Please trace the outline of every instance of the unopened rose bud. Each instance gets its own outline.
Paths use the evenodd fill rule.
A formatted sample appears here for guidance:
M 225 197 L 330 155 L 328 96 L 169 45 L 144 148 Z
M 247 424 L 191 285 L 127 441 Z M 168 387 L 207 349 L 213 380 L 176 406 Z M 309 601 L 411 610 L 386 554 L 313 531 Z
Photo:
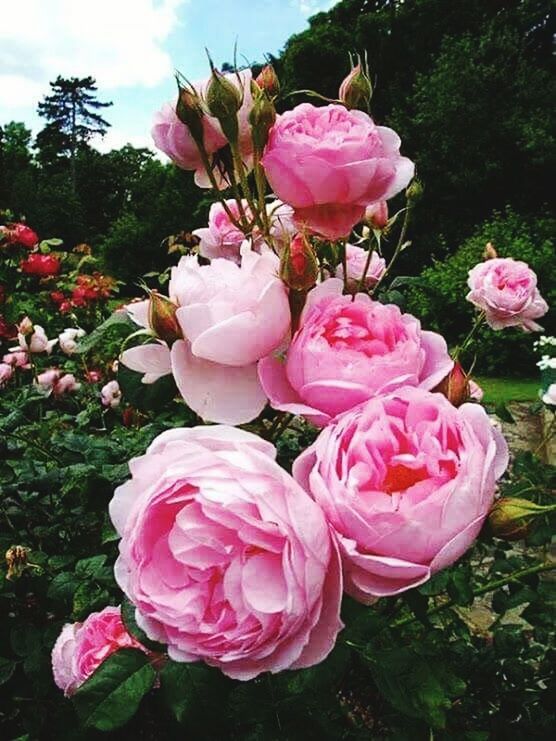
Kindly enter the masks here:
M 276 112 L 274 104 L 266 92 L 259 90 L 253 98 L 253 105 L 249 114 L 249 121 L 251 128 L 251 134 L 255 152 L 262 153 L 267 142 L 269 133 L 276 120 Z
M 410 184 L 406 190 L 406 197 L 408 201 L 416 202 L 421 199 L 424 189 L 422 184 L 418 179 L 414 179 Z
M 182 337 L 181 329 L 176 317 L 177 305 L 168 298 L 154 291 L 150 294 L 149 309 L 149 325 L 158 337 L 171 344 L 176 340 Z
M 339 100 L 349 109 L 353 109 L 368 110 L 372 96 L 372 85 L 368 75 L 367 71 L 363 69 L 360 61 L 350 72 L 340 85 L 339 92 Z
M 453 369 L 450 372 L 432 391 L 441 393 L 456 407 L 458 407 L 470 398 L 470 391 L 468 378 L 459 362 L 455 362 Z
M 484 261 L 485 260 L 493 259 L 497 257 L 497 252 L 494 246 L 491 242 L 487 242 L 483 254 Z
M 18 334 L 25 336 L 30 335 L 33 331 L 33 324 L 29 317 L 25 316 L 17 326 Z
M 280 89 L 280 85 L 278 77 L 272 65 L 268 63 L 261 71 L 255 79 L 255 81 L 259 88 L 267 93 L 269 97 L 273 98 L 279 95 Z
M 28 564 L 28 559 L 29 549 L 24 546 L 16 545 L 10 547 L 6 552 L 5 557 L 7 568 L 6 579 L 11 580 L 14 578 L 19 578 L 27 566 Z
M 386 226 L 388 222 L 388 207 L 386 201 L 380 201 L 369 205 L 366 207 L 364 220 L 367 225 L 378 231 L 382 231 Z
M 554 510 L 556 506 L 541 506 L 523 498 L 511 497 L 502 497 L 495 502 L 489 514 L 488 521 L 493 534 L 499 538 L 512 541 L 524 538 L 530 531 L 535 517 L 542 515 Z
M 318 276 L 318 262 L 314 249 L 305 235 L 298 233 L 293 238 L 290 244 L 286 246 L 282 253 L 280 263 L 280 277 L 288 287 L 296 291 L 307 291 L 315 284 Z
M 214 69 L 207 89 L 205 100 L 210 113 L 214 117 L 218 120 L 222 128 L 224 134 L 230 143 L 236 143 L 239 131 L 238 127 L 237 114 L 242 104 L 243 97 L 240 89 L 229 80 L 221 73 Z
M 187 126 L 193 138 L 198 145 L 202 145 L 203 139 L 203 120 L 204 112 L 203 112 L 201 100 L 194 90 L 189 90 L 183 87 L 178 84 L 178 100 L 176 106 L 176 114 L 181 122 Z

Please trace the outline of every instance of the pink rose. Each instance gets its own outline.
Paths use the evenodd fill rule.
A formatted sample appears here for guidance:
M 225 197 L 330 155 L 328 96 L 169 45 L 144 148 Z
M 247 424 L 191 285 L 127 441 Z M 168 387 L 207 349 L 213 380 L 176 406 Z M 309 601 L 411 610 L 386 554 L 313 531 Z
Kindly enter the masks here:
M 3 363 L 16 367 L 27 369 L 30 367 L 28 354 L 21 350 L 15 350 L 4 355 L 2 359 Z
M 137 648 L 147 653 L 145 647 L 129 634 L 122 621 L 120 607 L 106 607 L 102 611 L 93 613 L 82 623 L 65 624 L 53 648 L 52 655 L 52 666 L 55 683 L 68 696 L 72 695 L 110 655 L 123 648 Z
M 199 252 L 202 256 L 210 259 L 217 258 L 231 259 L 240 264 L 240 248 L 246 238 L 245 234 L 232 223 L 221 202 L 215 202 L 210 208 L 208 226 L 194 230 L 193 234 L 200 239 Z M 235 218 L 239 220 L 239 211 L 238 202 L 234 199 L 230 199 L 225 202 Z M 245 199 L 242 203 L 246 214 L 250 220 L 252 215 Z
M 411 315 L 402 313 L 398 307 L 373 301 L 365 294 L 359 293 L 354 296 L 342 296 L 342 281 L 332 277 L 310 291 L 296 332 L 283 362 L 272 355 L 259 362 L 259 378 L 273 408 L 304 416 L 319 427 L 327 424 L 333 417 L 377 395 L 405 385 L 431 389 L 445 377 L 454 363 L 449 357 L 445 340 L 437 333 L 422 330 L 419 321 Z
M 369 255 L 368 251 L 360 247 L 350 244 L 346 244 L 347 282 L 348 287 L 352 289 L 358 287 L 366 268 Z M 381 257 L 374 250 L 371 254 L 370 262 L 365 276 L 364 287 L 372 287 L 379 281 L 386 268 L 386 261 Z M 343 280 L 344 276 L 343 264 L 340 264 L 336 269 L 336 276 Z
M 368 205 L 365 211 L 365 221 L 372 227 L 377 230 L 382 230 L 388 224 L 388 206 L 384 200 Z
M 54 394 L 55 396 L 59 396 L 76 391 L 82 386 L 77 382 L 73 374 L 63 374 L 61 370 L 57 369 L 49 369 L 36 376 L 36 385 L 45 392 Z
M 205 420 L 233 424 L 245 423 L 257 417 L 265 406 L 266 398 L 258 379 L 256 362 L 281 344 L 288 332 L 290 324 L 290 312 L 286 288 L 277 275 L 279 266 L 278 258 L 270 251 L 258 256 L 247 244 L 242 247 L 241 265 L 222 259 L 214 259 L 210 265 L 200 266 L 195 257 L 184 257 L 172 271 L 169 287 L 169 297 L 178 307 L 176 316 L 185 339 L 174 342 L 171 349 L 163 342 L 131 348 L 122 354 L 122 362 L 131 369 L 145 374 L 144 382 L 151 382 L 172 371 L 179 390 L 188 405 Z M 144 310 L 134 303 L 135 317 L 144 322 Z
M 121 537 L 120 555 L 115 567 L 116 580 L 136 607 L 136 620 L 149 637 L 168 645 L 168 655 L 174 660 L 188 662 L 202 660 L 233 678 L 247 680 L 264 672 L 307 667 L 322 661 L 332 648 L 341 625 L 339 618 L 341 587 L 338 558 L 321 510 L 274 460 L 276 451 L 271 444 L 246 431 L 220 425 L 168 430 L 156 438 L 145 455 L 130 462 L 132 478 L 117 489 L 109 508 L 112 521 Z
M 262 161 L 269 182 L 278 198 L 294 207 L 296 222 L 329 239 L 336 239 L 347 236 L 355 224 L 363 219 L 367 204 L 393 197 L 407 185 L 413 176 L 414 164 L 399 153 L 400 139 L 391 129 L 377 126 L 367 114 L 338 105 L 329 105 L 318 108 L 306 102 L 280 116 L 271 130 Z
M 195 181 L 198 186 L 204 188 L 212 188 L 210 180 L 202 162 L 197 146 L 187 126 L 180 121 L 175 111 L 175 104 L 167 103 L 155 116 L 151 133 L 156 146 L 175 162 L 181 168 L 195 171 Z M 250 86 L 251 78 L 250 69 L 239 72 L 243 97 L 243 102 L 238 114 L 239 136 L 239 146 L 244 163 L 249 169 L 252 165 L 252 150 L 251 133 L 248 118 L 252 105 L 252 99 Z M 203 116 L 204 146 L 209 157 L 215 160 L 219 150 L 226 146 L 227 141 L 216 118 L 207 114 Z M 221 189 L 231 186 L 226 176 L 215 161 L 213 168 L 213 173 Z M 193 85 L 201 99 L 206 92 L 210 79 Z M 237 74 L 225 74 L 227 79 L 235 85 L 239 86 Z
M 486 321 L 492 329 L 497 330 L 513 326 L 519 326 L 525 331 L 538 331 L 543 329 L 533 320 L 544 315 L 549 310 L 537 287 L 537 276 L 524 261 L 516 261 L 511 258 L 494 258 L 478 264 L 469 271 L 468 285 L 470 289 L 466 299 L 485 312 Z
M 13 366 L 5 362 L 0 362 L 0 388 L 7 384 L 13 375 Z
M 111 408 L 116 408 L 121 402 L 122 393 L 119 384 L 115 379 L 105 384 L 102 388 L 100 393 L 102 406 Z
M 508 465 L 507 445 L 499 432 L 492 426 L 484 409 L 476 404 L 465 404 L 456 410 L 443 395 L 406 387 L 389 395 L 378 397 L 343 415 L 321 433 L 313 445 L 300 455 L 294 464 L 294 476 L 322 508 L 333 530 L 341 551 L 346 592 L 359 601 L 370 604 L 376 597 L 394 595 L 427 581 L 431 575 L 453 563 L 468 549 L 478 534 L 493 502 L 496 482 Z

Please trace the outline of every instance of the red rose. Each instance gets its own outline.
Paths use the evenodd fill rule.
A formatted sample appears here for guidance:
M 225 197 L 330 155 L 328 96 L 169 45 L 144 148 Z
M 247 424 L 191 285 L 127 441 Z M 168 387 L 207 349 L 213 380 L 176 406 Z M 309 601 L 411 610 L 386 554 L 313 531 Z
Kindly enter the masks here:
M 58 305 L 65 301 L 65 295 L 60 291 L 53 291 L 50 293 L 50 297 L 53 302 Z
M 21 261 L 20 267 L 23 272 L 30 275 L 35 275 L 45 277 L 56 275 L 59 273 L 61 265 L 60 259 L 53 255 L 45 255 L 38 253 L 33 253 L 26 259 Z
M 9 226 L 8 239 L 10 243 L 20 244 L 25 247 L 30 248 L 34 247 L 39 241 L 37 234 L 29 227 L 21 223 L 17 223 Z

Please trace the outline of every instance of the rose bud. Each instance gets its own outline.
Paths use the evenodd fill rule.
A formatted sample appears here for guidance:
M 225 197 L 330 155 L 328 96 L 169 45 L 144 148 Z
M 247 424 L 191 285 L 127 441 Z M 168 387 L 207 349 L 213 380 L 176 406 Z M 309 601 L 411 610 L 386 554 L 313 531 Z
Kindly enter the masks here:
M 201 100 L 195 91 L 181 87 L 178 82 L 178 100 L 176 106 L 176 114 L 180 121 L 187 126 L 193 138 L 199 147 L 203 144 L 203 120 L 204 113 L 202 107 Z
M 341 84 L 339 91 L 339 100 L 349 109 L 355 109 L 368 110 L 372 96 L 372 85 L 368 75 L 368 71 L 363 69 L 360 61 L 351 71 Z
M 484 260 L 487 260 L 497 258 L 498 256 L 497 252 L 493 244 L 489 241 L 485 246 L 484 250 L 483 255 Z
M 278 77 L 272 65 L 267 63 L 255 79 L 256 83 L 261 90 L 265 91 L 270 98 L 273 98 L 279 95 L 280 89 L 280 85 Z
M 424 189 L 422 184 L 418 179 L 414 179 L 410 184 L 406 190 L 406 197 L 408 201 L 416 202 L 420 200 L 423 194 Z
M 364 220 L 367 225 L 377 231 L 382 231 L 386 226 L 388 222 L 388 207 L 386 201 L 379 201 L 366 207 Z
M 224 75 L 213 68 L 211 78 L 207 90 L 205 100 L 210 113 L 213 116 L 219 121 L 223 132 L 230 143 L 237 142 L 239 132 L 237 114 L 241 107 L 243 98 L 241 90 L 229 80 Z
M 171 344 L 176 340 L 182 338 L 182 333 L 176 317 L 177 305 L 168 298 L 154 291 L 150 295 L 148 321 L 150 326 L 159 338 Z
M 273 102 L 266 92 L 260 90 L 253 95 L 253 105 L 248 118 L 251 127 L 253 144 L 256 152 L 262 153 L 267 142 L 269 133 L 276 120 L 276 111 Z
M 470 398 L 470 393 L 469 382 L 468 378 L 459 362 L 455 362 L 454 366 L 450 372 L 432 391 L 441 393 L 456 407 L 458 407 Z
M 297 291 L 306 291 L 315 285 L 318 275 L 318 262 L 313 248 L 306 236 L 301 233 L 297 233 L 293 238 L 290 243 L 282 252 L 280 263 L 280 276 L 284 283 L 290 288 Z
M 20 577 L 28 565 L 29 548 L 20 545 L 16 545 L 10 547 L 6 552 L 5 557 L 7 568 L 6 579 L 11 580 Z
M 526 537 L 531 529 L 533 523 L 531 518 L 556 510 L 556 505 L 544 507 L 526 499 L 515 497 L 502 497 L 495 502 L 490 512 L 488 520 L 492 533 L 499 538 L 511 541 L 518 540 Z

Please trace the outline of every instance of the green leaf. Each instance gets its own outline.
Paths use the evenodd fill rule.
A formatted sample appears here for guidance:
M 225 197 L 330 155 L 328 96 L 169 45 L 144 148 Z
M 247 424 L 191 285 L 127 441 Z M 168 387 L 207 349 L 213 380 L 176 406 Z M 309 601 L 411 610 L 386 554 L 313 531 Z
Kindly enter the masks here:
M 454 600 L 456 604 L 463 606 L 468 606 L 472 604 L 474 600 L 474 596 L 470 581 L 470 573 L 466 570 L 461 569 L 452 573 L 447 588 L 448 595 Z
M 138 625 L 135 618 L 135 606 L 126 598 L 124 598 L 121 605 L 121 614 L 122 620 L 129 633 L 145 646 L 151 650 L 159 652 L 165 652 L 167 646 L 151 640 Z
M 16 666 L 16 662 L 10 660 L 2 657 L 0 657 L 0 685 L 6 683 L 11 677 L 15 670 Z
M 95 728 L 102 731 L 111 731 L 121 727 L 135 714 L 142 698 L 152 688 L 155 678 L 155 672 L 144 653 L 134 649 L 123 649 L 111 655 L 77 691 L 73 697 L 75 708 L 82 723 L 87 727 Z
M 48 590 L 48 597 L 56 600 L 67 601 L 71 600 L 78 585 L 78 582 L 73 573 L 67 572 L 63 572 L 56 575 L 50 584 Z
M 79 343 L 75 351 L 76 354 L 83 354 L 88 352 L 105 339 L 107 335 L 117 331 L 123 338 L 135 331 L 137 327 L 125 311 L 117 311 L 85 337 Z
M 510 412 L 504 402 L 500 402 L 495 405 L 495 413 L 498 418 L 503 421 L 511 424 L 515 424 L 515 420 Z
M 211 695 L 211 687 L 214 676 L 214 670 L 210 670 L 206 665 L 199 663 L 185 663 L 168 661 L 160 673 L 160 679 L 162 696 L 178 722 L 184 722 L 191 713 L 198 710 L 200 705 L 204 706 Z
M 408 647 L 395 647 L 397 648 L 374 651 L 369 657 L 372 674 L 379 690 L 395 709 L 411 717 L 422 719 L 434 728 L 444 728 L 446 721 L 446 711 L 451 707 L 453 699 L 461 695 L 465 689 L 465 683 L 453 674 L 446 664 L 438 656 L 428 657 L 419 655 L 416 649 Z
M 87 578 L 94 578 L 100 574 L 108 557 L 102 553 L 98 555 L 83 559 L 76 564 L 75 571 L 76 576 L 82 579 Z

